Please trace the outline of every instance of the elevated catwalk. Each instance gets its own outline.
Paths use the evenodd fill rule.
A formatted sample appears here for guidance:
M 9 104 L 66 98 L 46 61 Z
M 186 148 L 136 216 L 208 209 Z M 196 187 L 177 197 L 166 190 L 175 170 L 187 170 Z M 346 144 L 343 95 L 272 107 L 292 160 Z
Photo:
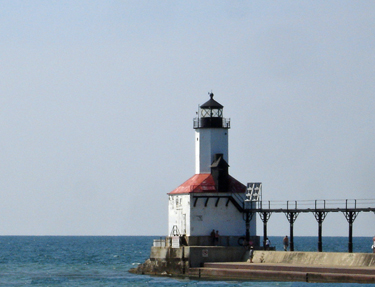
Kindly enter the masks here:
M 353 252 L 353 245 L 352 241 L 353 233 L 353 223 L 360 212 L 375 212 L 375 199 L 345 199 L 343 200 L 311 200 L 289 201 L 247 201 L 242 202 L 243 208 L 243 212 L 251 219 L 255 213 L 258 213 L 263 223 L 263 238 L 267 239 L 267 223 L 272 213 L 284 213 L 286 216 L 290 224 L 290 251 L 294 251 L 293 232 L 294 223 L 300 213 L 313 213 L 318 223 L 318 251 L 322 252 L 322 224 L 328 213 L 333 212 L 339 212 L 343 213 L 349 225 L 348 253 Z M 262 245 L 265 246 L 265 241 Z

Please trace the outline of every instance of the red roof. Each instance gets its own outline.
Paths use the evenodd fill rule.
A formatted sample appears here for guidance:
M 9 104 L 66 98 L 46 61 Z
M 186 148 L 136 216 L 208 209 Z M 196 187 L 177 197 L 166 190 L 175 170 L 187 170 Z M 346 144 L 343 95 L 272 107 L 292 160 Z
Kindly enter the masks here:
M 214 180 L 211 174 L 207 173 L 208 174 L 196 174 L 190 178 L 178 187 L 168 194 L 176 194 L 197 193 L 204 193 L 217 192 Z M 246 186 L 241 183 L 234 178 L 229 175 L 229 185 L 228 192 L 233 193 L 244 193 L 246 190 Z

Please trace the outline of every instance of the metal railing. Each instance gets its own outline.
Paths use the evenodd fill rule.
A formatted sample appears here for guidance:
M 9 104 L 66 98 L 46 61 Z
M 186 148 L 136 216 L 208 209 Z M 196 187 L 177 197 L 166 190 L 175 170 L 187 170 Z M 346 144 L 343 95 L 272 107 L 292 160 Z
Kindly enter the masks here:
M 166 239 L 165 237 L 161 237 L 158 239 L 154 239 L 153 242 L 153 247 L 166 247 Z
M 201 119 L 203 118 L 198 118 L 198 117 L 193 119 L 193 127 L 194 129 L 201 128 L 202 128 L 202 124 Z M 222 123 L 221 127 L 224 128 L 229 129 L 230 127 L 230 118 L 226 119 L 228 118 L 222 118 Z
M 337 211 L 348 210 L 358 210 L 375 209 L 375 199 L 342 199 L 328 200 L 323 199 L 319 200 L 297 200 L 275 201 L 258 201 L 256 205 L 256 209 L 267 210 L 305 210 L 307 211 L 312 210 L 328 210 L 332 211 L 339 210 Z

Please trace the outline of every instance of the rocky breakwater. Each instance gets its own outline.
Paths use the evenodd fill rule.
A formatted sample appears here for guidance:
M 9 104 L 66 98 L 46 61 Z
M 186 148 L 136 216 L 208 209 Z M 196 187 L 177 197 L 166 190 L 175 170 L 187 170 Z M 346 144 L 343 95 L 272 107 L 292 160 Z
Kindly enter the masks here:
M 174 275 L 176 276 L 185 274 L 189 267 L 188 254 L 186 254 L 188 251 L 186 247 L 175 248 L 167 247 L 151 247 L 150 258 L 143 263 L 132 269 L 128 271 L 136 274 L 161 275 Z
M 169 246 L 165 247 L 153 247 L 151 249 L 150 258 L 136 268 L 130 270 L 130 272 L 138 274 L 161 275 L 168 275 L 181 276 L 189 274 L 189 268 L 200 267 L 204 265 L 204 263 L 211 262 L 234 262 L 243 261 L 246 251 L 244 247 L 222 246 L 184 246 L 177 248 L 173 248 Z

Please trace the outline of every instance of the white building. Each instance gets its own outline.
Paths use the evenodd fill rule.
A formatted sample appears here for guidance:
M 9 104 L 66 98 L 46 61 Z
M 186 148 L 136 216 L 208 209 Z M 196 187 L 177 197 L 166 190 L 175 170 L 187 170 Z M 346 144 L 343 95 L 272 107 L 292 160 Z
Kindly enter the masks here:
M 195 174 L 169 194 L 169 212 L 168 235 L 186 235 L 190 245 L 211 245 L 212 241 L 210 234 L 213 229 L 219 231 L 221 245 L 236 245 L 239 237 L 247 236 L 256 237 L 256 223 L 255 215 L 246 228 L 244 205 L 246 186 L 228 174 L 228 133 L 230 126 L 230 120 L 223 118 L 223 106 L 214 100 L 212 92 L 208 101 L 199 107 L 198 117 L 194 119 L 195 139 Z

